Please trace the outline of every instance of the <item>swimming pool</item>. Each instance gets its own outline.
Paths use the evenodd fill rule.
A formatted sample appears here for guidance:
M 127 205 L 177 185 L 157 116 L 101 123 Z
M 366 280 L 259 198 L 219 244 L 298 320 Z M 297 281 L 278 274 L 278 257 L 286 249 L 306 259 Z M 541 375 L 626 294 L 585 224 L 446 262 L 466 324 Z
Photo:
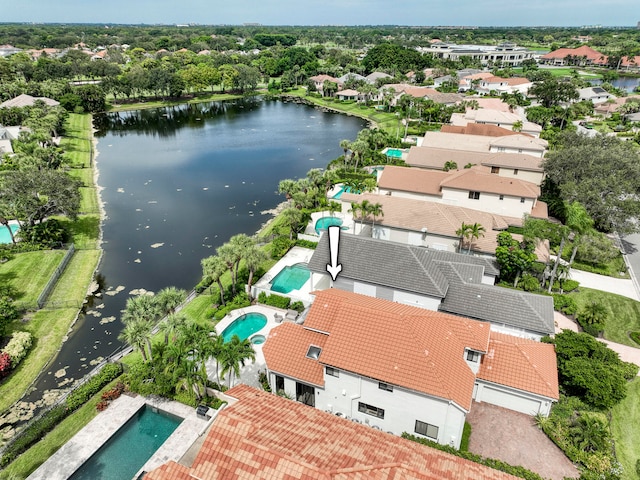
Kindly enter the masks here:
M 348 186 L 341 185 L 340 189 L 336 194 L 332 196 L 332 199 L 340 199 L 342 195 L 344 192 L 349 193 L 351 193 L 351 188 Z
M 260 313 L 252 312 L 239 317 L 223 330 L 222 335 L 225 342 L 230 341 L 233 336 L 236 335 L 242 340 L 246 339 L 263 328 L 267 322 L 267 317 Z
M 391 149 L 391 148 L 387 150 L 386 155 L 388 157 L 397 158 L 401 158 L 403 153 L 403 151 L 399 149 Z
M 310 272 L 306 264 L 296 264 L 294 265 L 284 267 L 274 278 L 272 282 L 271 290 L 280 293 L 288 293 L 294 290 L 299 290 L 307 281 L 310 277 Z
M 11 237 L 8 230 L 5 225 L 0 225 L 0 244 L 7 244 L 12 243 Z M 16 233 L 19 229 L 19 225 L 15 224 L 10 224 L 11 229 L 15 236 Z
M 341 226 L 343 222 L 342 219 L 335 217 L 322 217 L 317 220 L 315 224 L 315 228 L 316 234 L 320 235 L 320 231 L 327 230 L 329 226 Z
M 69 480 L 78 480 L 85 479 L 114 480 L 131 479 L 165 441 L 175 430 L 182 421 L 182 419 L 164 412 L 156 411 L 150 406 L 144 406 L 129 420 L 92 456 L 71 476 Z

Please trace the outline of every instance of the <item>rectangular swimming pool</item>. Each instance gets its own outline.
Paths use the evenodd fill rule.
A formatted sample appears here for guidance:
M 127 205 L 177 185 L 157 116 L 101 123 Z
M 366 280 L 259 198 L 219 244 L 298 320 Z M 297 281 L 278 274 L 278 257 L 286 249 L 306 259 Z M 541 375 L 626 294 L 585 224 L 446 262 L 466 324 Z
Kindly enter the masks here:
M 95 480 L 131 480 L 136 473 L 175 430 L 183 419 L 158 410 L 154 411 L 153 407 L 147 405 L 142 408 L 130 419 L 93 455 L 71 476 L 70 480 L 90 479 Z

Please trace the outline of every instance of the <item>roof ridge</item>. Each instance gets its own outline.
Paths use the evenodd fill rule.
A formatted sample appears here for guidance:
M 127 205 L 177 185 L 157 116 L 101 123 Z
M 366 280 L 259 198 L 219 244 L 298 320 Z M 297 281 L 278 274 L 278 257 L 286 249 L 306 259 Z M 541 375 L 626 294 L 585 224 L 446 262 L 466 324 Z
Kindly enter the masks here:
M 429 272 L 426 266 L 416 254 L 412 245 L 408 245 L 406 246 L 411 254 L 425 274 L 430 279 L 432 283 L 439 292 L 444 298 L 448 289 L 448 281 L 444 275 L 438 270 L 439 273 L 443 276 L 447 286 L 443 289 L 441 289 L 439 284 L 434 277 L 431 272 Z M 433 259 L 429 258 L 429 262 L 433 262 Z
M 537 376 L 548 388 L 548 393 L 552 393 L 552 386 L 540 372 L 537 364 L 532 361 L 528 353 L 523 349 L 526 347 L 537 348 L 543 344 L 535 342 L 536 343 L 527 343 L 525 344 L 515 343 L 516 348 L 520 354 L 524 357 L 528 364 L 530 365 Z

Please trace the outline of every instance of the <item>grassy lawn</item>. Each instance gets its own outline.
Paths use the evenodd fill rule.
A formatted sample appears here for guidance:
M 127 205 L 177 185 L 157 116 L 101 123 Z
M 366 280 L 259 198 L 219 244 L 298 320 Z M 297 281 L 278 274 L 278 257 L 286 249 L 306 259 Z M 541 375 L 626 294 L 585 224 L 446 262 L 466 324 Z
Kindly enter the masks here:
M 636 462 L 640 457 L 640 431 L 637 427 L 640 423 L 640 378 L 637 378 L 629 383 L 627 389 L 627 397 L 612 409 L 611 428 L 611 432 L 615 442 L 615 449 L 617 458 L 625 469 L 622 478 L 630 480 L 638 478 L 635 474 L 635 468 Z
M 596 301 L 608 306 L 611 312 L 607 321 L 605 328 L 605 338 L 615 342 L 635 347 L 640 347 L 628 337 L 628 332 L 633 331 L 640 331 L 640 302 L 618 295 L 591 289 L 581 287 L 579 292 L 574 292 L 570 293 L 578 305 L 579 311 L 582 306 L 591 301 Z
M 116 379 L 105 387 L 83 406 L 64 420 L 53 430 L 49 433 L 40 441 L 20 456 L 5 469 L 0 474 L 0 480 L 12 480 L 18 478 L 26 478 L 34 471 L 97 415 L 96 405 L 100 399 L 102 393 L 112 388 L 120 379 Z
M 100 217 L 96 214 L 92 215 L 82 215 L 78 217 L 76 221 L 72 221 L 64 217 L 56 217 L 65 227 L 71 233 L 71 241 L 75 244 L 76 248 L 89 249 L 98 249 L 97 243 L 100 231 Z
M 46 284 L 65 254 L 64 250 L 47 250 L 42 251 L 19 253 L 6 263 L 0 265 L 0 283 L 4 285 L 8 284 L 14 287 L 18 293 L 16 300 L 19 305 L 31 308 L 36 307 L 36 301 Z
M 62 139 L 60 145 L 65 153 L 64 155 L 70 165 L 80 168 L 86 168 L 90 167 L 91 154 L 91 142 L 92 134 L 91 115 L 87 114 L 70 114 L 65 123 L 65 135 Z
M 157 108 L 176 105 L 199 103 L 244 98 L 243 95 L 220 93 L 210 93 L 208 94 L 199 94 L 195 97 L 190 99 L 183 98 L 176 101 L 165 101 L 159 100 L 144 102 L 121 104 L 108 106 L 108 111 L 114 112 Z M 261 92 L 255 92 L 258 94 Z
M 572 76 L 574 69 L 578 71 L 580 77 L 593 78 L 601 78 L 601 75 L 596 73 L 587 72 L 583 69 L 579 67 L 574 68 L 570 67 L 561 67 L 557 68 L 546 68 L 542 70 L 549 71 L 554 77 Z
M 85 298 L 100 256 L 100 250 L 76 250 L 63 274 L 58 280 L 47 301 L 45 307 L 52 308 L 63 306 L 80 308 L 84 299 Z
M 211 308 L 214 303 L 219 303 L 220 299 L 218 294 L 214 296 L 206 293 L 202 293 L 195 298 L 180 311 L 184 313 L 188 319 L 195 321 L 199 324 L 208 326 L 212 326 L 211 318 L 205 314 Z M 208 290 L 204 291 L 208 293 Z
M 33 345 L 28 355 L 11 375 L 0 384 L 0 413 L 4 411 L 20 398 L 57 351 L 71 324 L 74 320 L 78 312 L 78 308 L 68 308 L 70 309 L 39 310 L 25 323 L 18 321 L 13 324 L 14 330 L 24 330 L 30 332 L 33 337 Z

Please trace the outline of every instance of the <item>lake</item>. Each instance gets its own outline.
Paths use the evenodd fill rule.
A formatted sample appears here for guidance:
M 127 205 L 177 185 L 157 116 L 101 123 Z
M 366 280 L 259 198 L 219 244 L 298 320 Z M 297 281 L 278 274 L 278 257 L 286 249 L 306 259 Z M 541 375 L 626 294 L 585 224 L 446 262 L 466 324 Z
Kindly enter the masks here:
M 276 192 L 281 178 L 302 178 L 310 168 L 325 168 L 327 163 L 343 153 L 338 143 L 343 139 L 353 140 L 367 122 L 355 117 L 323 112 L 304 105 L 252 98 L 242 100 L 189 105 L 104 115 L 96 118 L 99 178 L 106 217 L 103 224 L 104 255 L 99 269 L 101 290 L 78 321 L 60 353 L 38 380 L 32 393 L 24 398 L 32 405 L 40 407 L 44 391 L 55 389 L 83 376 L 97 363 L 121 347 L 117 337 L 122 327 L 119 317 L 129 295 L 145 290 L 155 292 L 169 285 L 189 290 L 201 279 L 200 259 L 215 254 L 215 249 L 237 233 L 254 234 L 272 215 L 260 213 L 274 208 L 285 198 Z

